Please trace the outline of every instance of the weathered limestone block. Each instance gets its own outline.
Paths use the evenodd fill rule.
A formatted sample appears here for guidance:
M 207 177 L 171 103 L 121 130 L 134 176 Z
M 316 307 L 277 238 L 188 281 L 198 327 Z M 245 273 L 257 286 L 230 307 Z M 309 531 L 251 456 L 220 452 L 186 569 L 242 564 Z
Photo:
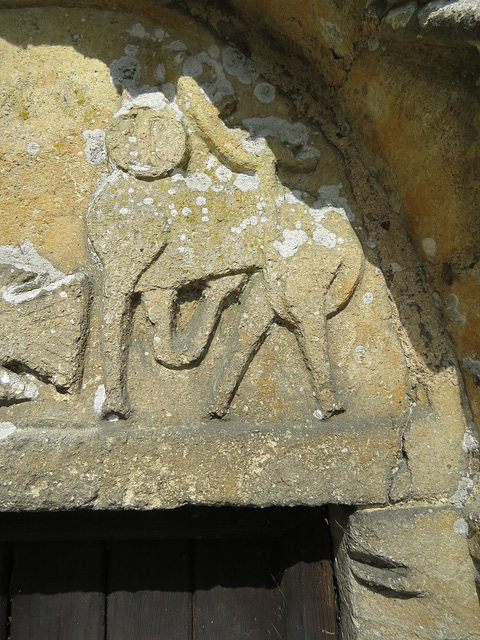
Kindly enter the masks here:
M 346 420 L 321 422 L 314 426 L 275 425 L 253 427 L 244 421 L 234 421 L 147 427 L 137 424 L 130 429 L 125 421 L 86 427 L 80 422 L 65 422 L 57 415 L 55 420 L 44 418 L 34 427 L 6 421 L 0 423 L 0 461 L 3 471 L 0 480 L 0 511 L 77 508 L 110 509 L 115 510 L 173 508 L 189 504 L 223 505 L 292 506 L 298 504 L 314 506 L 321 500 L 326 502 L 359 504 L 386 503 L 392 475 L 401 447 L 399 429 L 389 422 L 373 426 L 367 422 L 352 423 Z
M 8 9 L 0 11 L 0 133 L 2 196 L 0 219 L 0 511 L 86 509 L 161 509 L 188 505 L 350 505 L 356 509 L 348 519 L 335 518 L 343 640 L 417 638 L 468 640 L 480 637 L 474 563 L 478 563 L 478 491 L 474 483 L 478 446 L 456 358 L 444 328 L 445 319 L 462 361 L 473 411 L 478 413 L 479 345 L 476 314 L 478 233 L 471 213 L 479 200 L 472 186 L 476 156 L 472 145 L 478 115 L 467 92 L 477 81 L 478 11 L 471 2 L 386 2 L 356 3 L 244 0 L 240 3 L 182 2 L 183 15 L 159 2 L 137 2 L 138 14 L 117 12 L 117 3 L 81 1 L 75 7 Z M 432 64 L 429 45 L 448 42 L 466 54 L 448 67 L 448 49 Z M 236 41 L 249 44 L 252 60 L 230 44 Z M 451 121 L 444 114 L 458 110 L 472 116 Z
M 381 638 L 385 640 L 437 639 L 472 640 L 480 637 L 480 608 L 478 596 L 478 576 L 470 554 L 469 527 L 462 511 L 447 507 L 422 507 L 370 509 L 355 512 L 349 517 L 332 510 L 333 527 L 337 548 L 336 571 L 340 595 L 342 640 L 363 640 Z
M 0 264 L 2 279 L 2 298 L 0 302 L 0 362 L 2 374 L 0 381 L 0 404 L 34 399 L 38 392 L 33 382 L 24 380 L 8 369 L 12 367 L 33 373 L 40 378 L 54 384 L 59 390 L 67 391 L 80 382 L 83 371 L 83 360 L 88 332 L 88 318 L 90 302 L 90 295 L 87 276 L 82 273 L 67 275 L 57 270 L 45 259 L 41 258 L 28 242 L 17 247 L 7 246 L 0 247 Z

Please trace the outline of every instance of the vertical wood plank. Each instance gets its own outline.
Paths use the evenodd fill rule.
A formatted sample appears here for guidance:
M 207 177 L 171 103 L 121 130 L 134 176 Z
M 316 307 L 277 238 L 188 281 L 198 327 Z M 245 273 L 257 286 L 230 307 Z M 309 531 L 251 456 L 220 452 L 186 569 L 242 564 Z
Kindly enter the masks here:
M 276 566 L 276 545 L 274 540 L 259 539 L 198 540 L 194 546 L 194 640 L 234 640 L 248 638 L 248 640 L 271 640 L 284 637 L 284 598 L 278 586 L 280 575 Z
M 335 599 L 331 558 L 331 545 L 328 524 L 319 516 L 307 520 L 284 538 L 283 542 L 285 567 L 281 587 L 286 599 L 286 639 L 291 640 L 337 640 Z
M 110 546 L 108 568 L 109 572 L 107 606 L 107 640 L 192 640 L 191 559 L 189 540 L 167 540 L 132 541 L 112 542 Z
M 17 543 L 14 548 L 12 576 L 12 609 L 11 636 L 13 640 L 104 640 L 105 594 L 104 556 L 102 543 L 53 541 L 45 542 Z
M 11 544 L 3 542 L 5 543 L 0 543 L 0 640 L 6 640 L 7 634 L 9 607 L 9 592 L 10 582 L 11 560 Z

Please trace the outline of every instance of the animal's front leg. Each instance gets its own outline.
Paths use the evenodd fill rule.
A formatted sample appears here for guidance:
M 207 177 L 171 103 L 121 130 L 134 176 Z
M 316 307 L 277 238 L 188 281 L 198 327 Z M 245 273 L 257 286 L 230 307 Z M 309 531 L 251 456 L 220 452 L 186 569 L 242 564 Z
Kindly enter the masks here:
M 227 412 L 236 390 L 244 375 L 252 358 L 261 346 L 275 317 L 275 313 L 266 294 L 260 275 L 256 273 L 245 290 L 239 310 L 239 322 L 234 331 L 222 360 L 215 382 L 211 398 L 207 405 L 205 413 L 208 417 L 223 417 Z
M 107 278 L 104 283 L 103 312 L 102 341 L 102 351 L 105 394 L 105 399 L 101 411 L 102 417 L 112 420 L 120 418 L 124 419 L 128 417 L 130 412 L 126 387 L 126 377 L 128 358 L 129 339 L 131 327 L 132 304 L 131 293 L 125 291 L 125 283 L 120 281 Z

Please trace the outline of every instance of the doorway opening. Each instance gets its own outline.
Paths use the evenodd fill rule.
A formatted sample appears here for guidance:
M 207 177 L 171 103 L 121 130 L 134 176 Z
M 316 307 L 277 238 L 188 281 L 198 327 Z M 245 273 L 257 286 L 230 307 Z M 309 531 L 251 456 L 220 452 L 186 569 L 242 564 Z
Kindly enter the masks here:
M 0 640 L 204 640 L 272 640 L 331 640 L 336 638 L 336 617 L 330 539 L 325 509 L 319 508 L 228 508 L 185 507 L 171 511 L 123 512 L 21 513 L 0 515 L 1 559 Z

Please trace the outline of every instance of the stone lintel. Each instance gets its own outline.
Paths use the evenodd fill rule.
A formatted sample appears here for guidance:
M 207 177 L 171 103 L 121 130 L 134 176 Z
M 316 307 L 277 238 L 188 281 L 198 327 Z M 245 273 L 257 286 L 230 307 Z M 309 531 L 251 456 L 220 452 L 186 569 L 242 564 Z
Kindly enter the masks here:
M 4 429 L 3 439 L 0 443 L 0 463 L 3 470 L 0 485 L 1 511 L 82 509 L 144 509 L 173 508 L 183 505 L 252 505 L 263 507 L 272 505 L 371 504 L 387 503 L 389 489 L 401 452 L 401 428 L 393 423 L 373 424 L 353 424 L 338 417 L 330 427 L 327 421 L 315 427 L 276 426 L 267 428 L 229 422 L 167 427 L 147 427 L 104 423 L 101 427 L 81 428 L 55 426 Z

